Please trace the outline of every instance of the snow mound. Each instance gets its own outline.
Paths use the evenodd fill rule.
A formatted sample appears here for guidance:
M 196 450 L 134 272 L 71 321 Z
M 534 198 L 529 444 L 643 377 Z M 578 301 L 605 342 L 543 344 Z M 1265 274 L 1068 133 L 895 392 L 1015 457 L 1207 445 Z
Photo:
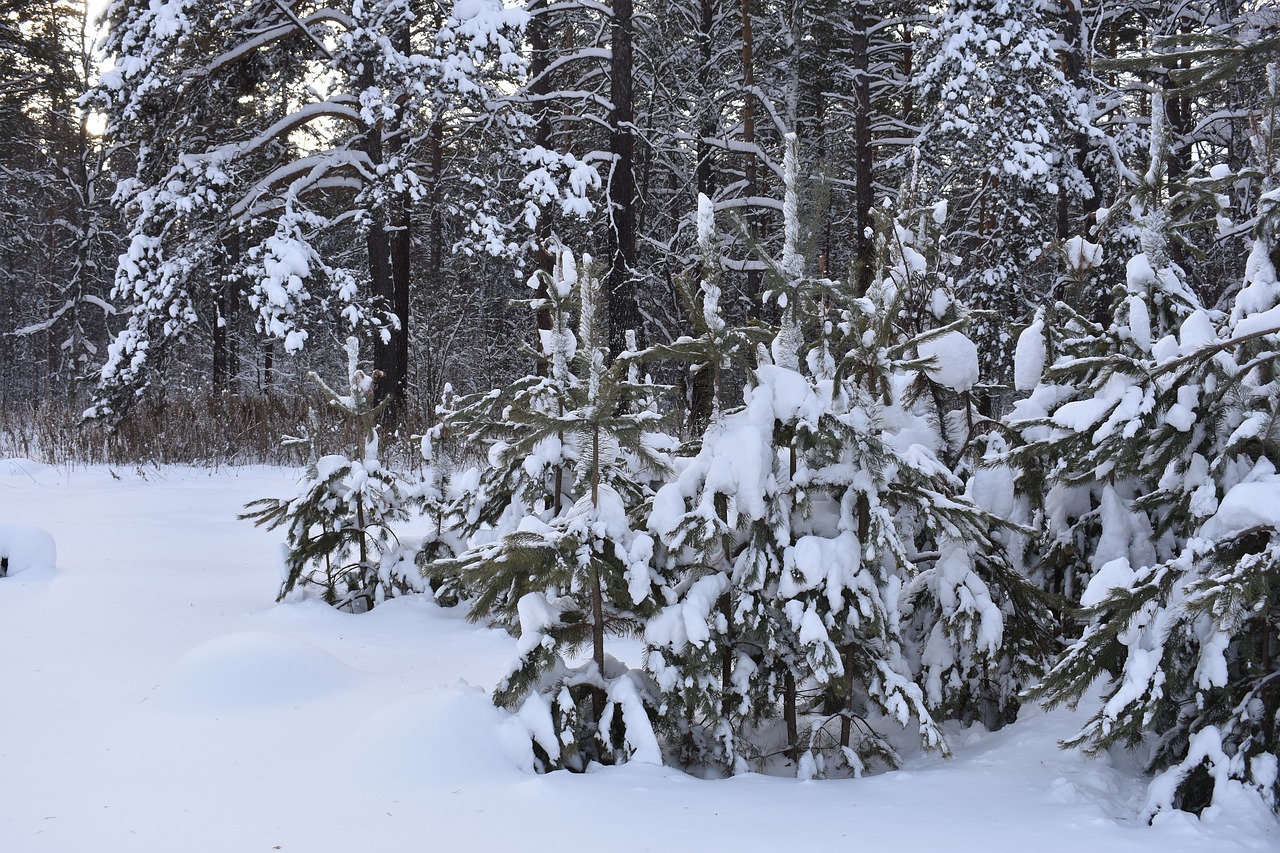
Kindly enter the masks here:
M 414 789 L 424 787 L 454 787 L 463 779 L 491 785 L 497 776 L 522 776 L 532 770 L 533 755 L 527 730 L 519 721 L 495 707 L 483 690 L 468 685 L 434 688 L 389 704 L 359 723 L 350 737 L 335 750 L 330 760 L 336 763 L 335 770 L 359 785 L 384 789 Z
M 0 477 L 10 477 L 31 478 L 50 469 L 49 465 L 21 457 L 0 459 Z
M 52 571 L 56 563 L 56 547 L 52 536 L 43 529 L 24 525 L 0 523 L 0 560 L 4 561 L 0 576 L 11 575 L 34 569 Z
M 359 679 L 360 674 L 320 648 L 294 637 L 272 633 L 251 631 L 225 635 L 206 642 L 184 655 L 172 676 L 157 689 L 162 707 L 191 713 L 236 711 L 249 712 L 283 706 L 294 706 L 323 698 L 348 688 Z

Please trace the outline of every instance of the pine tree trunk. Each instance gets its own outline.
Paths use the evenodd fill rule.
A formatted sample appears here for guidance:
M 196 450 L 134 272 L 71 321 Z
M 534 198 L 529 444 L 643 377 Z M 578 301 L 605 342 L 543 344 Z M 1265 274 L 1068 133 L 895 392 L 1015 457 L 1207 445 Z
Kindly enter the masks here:
M 851 744 L 855 695 L 854 690 L 855 668 L 856 660 L 855 656 L 856 648 L 855 643 L 849 643 L 842 648 L 843 660 L 845 672 L 845 707 L 841 718 L 840 733 L 840 745 L 848 748 Z M 871 517 L 871 510 L 868 496 L 864 493 L 859 493 L 856 503 L 859 550 L 857 556 L 859 563 L 863 558 L 870 535 Z
M 531 80 L 529 90 L 537 107 L 537 114 L 534 135 L 535 144 L 550 151 L 552 140 L 552 122 L 546 99 L 551 90 L 551 82 L 548 76 L 550 60 L 549 24 L 545 12 L 547 0 L 534 0 L 529 7 L 530 18 L 528 30 L 531 52 L 529 71 Z M 550 372 L 550 355 L 542 350 L 542 332 L 552 330 L 552 316 L 548 286 L 554 270 L 554 259 L 549 249 L 552 235 L 549 211 L 544 211 L 537 224 L 533 259 L 538 281 L 537 298 L 542 303 L 536 312 L 536 350 L 542 354 L 535 366 L 537 376 L 547 376 Z M 561 473 L 557 471 L 556 497 L 557 509 Z
M 848 675 L 846 689 L 845 707 L 840 719 L 840 731 L 839 740 L 841 747 L 847 748 L 851 745 L 852 731 L 852 679 L 853 645 L 845 645 L 841 650 L 847 675 Z
M 268 337 L 263 343 L 263 360 L 262 389 L 264 393 L 269 393 L 274 380 L 274 341 Z
M 914 49 L 912 24 L 909 22 L 903 25 L 901 48 L 902 52 L 901 67 L 903 81 L 912 81 L 914 77 Z M 902 99 L 902 120 L 905 126 L 909 128 L 914 127 L 914 113 L 915 109 L 914 88 L 911 84 L 904 87 Z
M 1062 6 L 1063 24 L 1066 30 L 1064 39 L 1066 47 L 1061 53 L 1063 73 L 1069 83 L 1081 88 L 1086 86 L 1084 56 L 1087 48 L 1080 0 L 1065 0 Z M 1088 135 L 1084 133 L 1076 133 L 1074 141 L 1074 160 L 1092 190 L 1092 195 L 1082 199 L 1082 211 L 1087 221 L 1080 229 L 1087 232 L 1101 203 L 1101 191 L 1095 174 L 1088 157 L 1091 147 Z M 1071 218 L 1071 197 L 1063 187 L 1058 195 L 1057 237 L 1065 240 L 1077 229 Z
M 788 669 L 784 675 L 783 713 L 788 749 L 788 756 L 793 760 L 797 760 L 801 752 L 798 739 L 797 690 L 794 674 Z
M 216 393 L 229 390 L 236 371 L 235 363 L 234 344 L 231 334 L 232 317 L 234 302 L 234 284 L 229 278 L 240 262 L 240 234 L 238 228 L 233 226 L 230 233 L 224 238 L 222 257 L 224 275 L 218 285 L 215 298 L 215 313 L 213 335 L 213 386 Z
M 733 710 L 733 667 L 735 652 L 735 640 L 734 623 L 730 595 L 727 593 L 722 596 L 719 607 L 720 612 L 724 619 L 726 630 L 720 644 L 721 680 L 721 716 L 727 722 Z M 731 566 L 734 536 L 731 531 L 722 536 L 720 560 L 724 566 Z M 722 522 L 727 521 L 728 515 L 728 496 L 718 493 L 714 497 L 715 512 Z
M 607 280 L 610 356 L 615 357 L 626 349 L 626 331 L 636 329 L 638 341 L 643 341 L 643 325 L 637 302 L 635 272 L 637 253 L 636 218 L 636 189 L 634 169 L 633 27 L 633 0 L 614 0 L 611 30 L 611 79 L 610 146 L 613 162 L 608 188 L 609 208 L 610 267 Z
M 605 643 L 602 578 L 600 572 L 600 561 L 592 559 L 592 610 L 593 616 L 592 633 L 593 657 L 597 670 L 598 677 L 603 681 L 605 674 Z M 592 449 L 592 475 L 591 494 L 593 507 L 598 513 L 599 503 L 599 480 L 600 476 L 599 459 L 599 426 L 593 430 Z M 598 724 L 602 717 L 605 705 L 605 695 L 602 688 L 594 688 L 592 694 L 594 721 Z
M 856 102 L 854 113 L 855 201 L 855 246 L 856 294 L 865 294 L 871 283 L 875 261 L 875 246 L 871 214 L 874 203 L 872 134 L 871 130 L 872 114 L 868 26 L 862 1 L 850 3 L 850 26 L 853 31 L 851 49 L 854 94 Z
M 716 131 L 716 118 L 710 97 L 713 83 L 713 49 L 714 7 L 713 0 L 700 0 L 700 22 L 698 36 L 700 62 L 698 70 L 698 93 L 703 102 L 699 105 L 701 112 L 698 128 L 696 178 L 697 191 L 709 198 L 713 198 L 716 186 L 716 177 L 712 155 L 714 149 L 710 142 Z
M 698 72 L 698 93 L 701 99 L 696 148 L 697 156 L 695 179 L 698 193 L 710 199 L 715 196 L 716 178 L 712 156 L 713 148 L 710 142 L 716 132 L 716 119 L 712 107 L 711 93 L 713 78 L 713 43 L 714 11 L 713 0 L 700 0 L 701 13 L 698 37 L 700 56 Z M 687 426 L 691 434 L 698 434 L 709 424 L 714 404 L 714 388 L 713 365 L 707 362 L 689 376 L 689 406 Z M 703 269 L 703 276 L 709 275 L 711 271 Z
M 745 164 L 744 168 L 745 192 L 749 199 L 758 195 L 758 185 L 755 147 L 755 109 L 752 16 L 750 0 L 741 0 L 741 30 L 744 97 L 742 119 Z M 759 320 L 763 307 L 760 302 L 762 290 L 762 273 L 755 268 L 747 271 L 747 292 L 749 317 Z M 753 209 L 747 218 L 749 237 L 752 241 L 761 239 L 762 231 L 759 213 Z
M 383 374 L 375 389 L 375 399 L 379 401 L 387 396 L 393 398 L 384 411 L 387 422 L 396 422 L 404 413 L 407 403 L 410 266 L 410 207 L 406 193 L 398 193 L 371 211 L 367 243 L 373 296 L 397 321 L 385 339 L 380 335 L 375 337 L 374 368 Z M 404 143 L 398 133 L 385 134 L 380 122 L 366 129 L 364 150 L 375 166 L 395 157 Z M 405 23 L 393 36 L 397 49 L 409 53 L 409 27 Z M 367 68 L 362 76 L 363 85 L 373 85 L 372 68 Z M 384 136 L 389 139 L 384 156 Z

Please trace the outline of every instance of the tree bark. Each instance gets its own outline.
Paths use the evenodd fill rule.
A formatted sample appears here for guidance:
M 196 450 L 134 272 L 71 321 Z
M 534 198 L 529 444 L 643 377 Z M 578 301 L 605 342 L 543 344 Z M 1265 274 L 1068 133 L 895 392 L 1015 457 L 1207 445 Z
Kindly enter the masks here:
M 755 147 L 755 109 L 752 17 L 750 0 L 741 0 L 741 27 L 744 100 L 742 121 L 745 152 L 744 178 L 746 195 L 750 198 L 758 195 L 758 180 Z M 749 269 L 747 273 L 747 297 L 749 301 L 748 313 L 751 319 L 760 319 L 763 307 L 760 301 L 762 290 L 762 273 L 757 269 Z M 747 217 L 749 236 L 752 241 L 760 240 L 762 231 L 759 213 L 753 210 Z
M 794 760 L 798 760 L 800 753 L 798 738 L 797 697 L 797 691 L 794 673 L 789 668 L 784 675 L 783 715 L 789 756 Z
M 1062 64 L 1064 75 L 1069 82 L 1079 87 L 1084 87 L 1084 54 L 1085 50 L 1083 20 L 1080 0 L 1065 0 L 1062 6 L 1066 48 L 1062 52 Z M 1096 213 L 1101 203 L 1097 177 L 1090 164 L 1088 157 L 1091 148 L 1088 134 L 1081 132 L 1074 137 L 1074 159 L 1092 190 L 1092 195 L 1081 200 L 1081 211 L 1086 222 L 1079 228 L 1086 233 L 1096 218 Z M 1078 226 L 1072 221 L 1071 198 L 1063 186 L 1058 195 L 1057 235 L 1059 239 L 1069 238 Z
M 410 205 L 405 193 L 390 194 L 371 210 L 367 244 L 373 297 L 395 318 L 388 335 L 375 337 L 373 367 L 383 375 L 375 387 L 375 401 L 392 396 L 383 416 L 390 423 L 397 422 L 405 414 L 408 383 L 409 294 L 410 278 Z M 365 152 L 375 166 L 395 158 L 404 143 L 395 131 L 386 134 L 380 121 L 367 129 L 364 142 Z M 407 21 L 394 34 L 397 49 L 407 54 L 409 50 L 409 31 Z M 371 67 L 363 75 L 366 85 L 373 85 Z
M 713 68 L 714 0 L 701 0 L 700 5 L 701 16 L 698 37 L 700 60 L 698 71 L 698 96 L 701 101 L 701 111 L 698 127 L 696 178 L 697 191 L 712 199 L 716 188 L 716 177 L 713 160 L 713 146 L 709 143 L 716 131 L 717 122 L 712 100 Z
M 852 31 L 851 52 L 854 94 L 856 101 L 854 116 L 855 196 L 855 249 L 856 293 L 865 294 L 870 285 L 875 265 L 875 244 L 871 214 L 874 203 L 873 168 L 874 162 L 871 127 L 872 112 L 870 70 L 870 46 L 864 2 L 857 0 L 850 5 L 850 23 Z
M 593 614 L 592 633 L 593 657 L 599 678 L 603 680 L 605 676 L 605 640 L 602 583 L 599 560 L 592 560 L 592 610 Z M 592 505 L 598 512 L 599 502 L 599 477 L 600 473 L 599 452 L 599 443 L 600 433 L 598 425 L 593 431 L 592 442 L 592 474 L 591 493 Z M 605 696 L 602 689 L 596 688 L 592 693 L 594 720 L 598 725 L 604 710 Z
M 636 297 L 635 267 L 637 254 L 636 225 L 636 189 L 634 167 L 633 23 L 633 0 L 614 0 L 611 39 L 610 91 L 612 106 L 609 119 L 611 152 L 613 161 L 608 191 L 609 207 L 610 266 L 607 281 L 610 355 L 614 358 L 626 348 L 626 331 L 635 328 L 639 340 L 643 340 L 643 324 Z
M 236 295 L 235 290 L 235 273 L 240 261 L 241 247 L 239 230 L 233 225 L 230 232 L 223 240 L 222 260 L 224 273 L 218 285 L 215 300 L 215 312 L 213 332 L 213 385 L 215 392 L 229 391 L 237 370 L 235 359 L 234 342 L 231 332 Z
M 529 91 L 538 107 L 534 135 L 536 145 L 549 150 L 551 146 L 553 126 L 546 96 L 551 92 L 551 82 L 548 76 L 550 60 L 549 23 L 545 9 L 548 0 L 534 0 L 529 6 L 530 18 L 528 29 L 531 50 Z M 548 376 L 550 371 L 550 357 L 542 348 L 542 332 L 552 330 L 552 318 L 548 285 L 554 269 L 554 258 L 550 250 L 551 228 L 548 211 L 543 211 L 539 217 L 535 233 L 534 264 L 538 282 L 537 295 L 540 305 L 536 312 L 535 347 L 542 356 L 535 365 L 537 376 Z M 556 501 L 558 507 L 558 487 Z

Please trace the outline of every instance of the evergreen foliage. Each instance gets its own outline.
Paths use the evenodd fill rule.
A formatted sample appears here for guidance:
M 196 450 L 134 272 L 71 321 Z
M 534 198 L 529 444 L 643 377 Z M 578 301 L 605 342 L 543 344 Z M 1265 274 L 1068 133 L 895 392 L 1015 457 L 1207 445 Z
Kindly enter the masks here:
M 652 537 L 635 529 L 633 518 L 650 494 L 649 482 L 668 471 L 663 440 L 652 431 L 660 417 L 648 404 L 660 388 L 639 381 L 628 352 L 606 364 L 608 352 L 602 333 L 600 283 L 586 256 L 579 265 L 568 251 L 562 253 L 547 291 L 553 322 L 542 343 L 550 363 L 545 376 L 529 377 L 508 388 L 460 400 L 449 421 L 449 429 L 467 430 L 468 442 L 488 444 L 490 468 L 463 502 L 460 514 L 473 534 L 472 547 L 450 560 L 429 565 L 429 572 L 459 575 L 459 587 L 471 596 L 469 619 L 494 620 L 519 628 L 517 664 L 494 691 L 495 703 L 516 711 L 529 728 L 541 768 L 585 770 L 590 762 L 614 763 L 632 758 L 657 763 L 661 758 L 648 715 L 652 691 L 641 673 L 628 671 L 606 653 L 607 635 L 638 635 L 651 604 Z M 569 663 L 577 649 L 590 647 L 590 661 L 576 666 Z M 577 334 L 568 325 L 574 306 L 578 315 Z
M 1151 199 L 1164 151 L 1156 134 L 1145 192 L 1132 205 L 1144 226 L 1143 252 L 1129 262 L 1128 288 L 1115 299 L 1115 320 L 1094 339 L 1108 342 L 1092 353 L 1062 352 L 1031 399 L 1055 400 L 1031 432 L 1035 443 L 1054 442 L 1061 459 L 1049 477 L 1055 489 L 1094 490 L 1097 502 L 1079 503 L 1078 517 L 1092 516 L 1096 540 L 1089 543 L 1091 579 L 1078 593 L 1085 629 L 1030 696 L 1052 703 L 1078 703 L 1096 678 L 1107 677 L 1102 703 L 1069 745 L 1145 747 L 1150 770 L 1159 773 L 1148 794 L 1147 815 L 1173 807 L 1199 812 L 1231 785 L 1252 786 L 1273 808 L 1276 802 L 1277 670 L 1276 515 L 1275 352 L 1280 294 L 1271 257 L 1275 238 L 1265 229 L 1254 232 L 1245 280 L 1228 314 L 1200 309 L 1167 258 Z
M 665 547 L 667 605 L 647 628 L 650 670 L 662 691 L 670 735 L 684 761 L 739 770 L 779 748 L 804 776 L 842 770 L 859 775 L 871 761 L 895 765 L 897 754 L 875 724 L 881 719 L 916 728 L 925 747 L 948 749 L 935 719 L 989 699 L 994 720 L 1011 718 L 1018 688 L 1044 654 L 1034 590 L 1014 572 L 989 530 L 1001 523 L 964 497 L 962 484 L 936 457 L 942 443 L 909 388 L 939 371 L 941 357 L 965 359 L 960 319 L 913 334 L 903 329 L 905 293 L 920 285 L 925 258 L 912 248 L 916 235 L 892 219 L 892 250 L 871 292 L 862 295 L 806 272 L 799 241 L 795 157 L 786 160 L 787 231 L 769 291 L 783 314 L 770 350 L 760 348 L 742 408 L 725 413 L 708 427 L 698 456 L 656 495 L 650 526 Z M 928 349 L 941 340 L 952 348 L 942 356 Z M 951 365 L 939 376 L 959 385 Z M 801 318 L 818 320 L 809 332 Z
M 73 372 L 96 377 L 74 409 L 116 423 L 140 397 L 161 412 L 166 398 L 215 391 L 209 412 L 235 405 L 235 391 L 279 389 L 344 346 L 349 370 L 341 388 L 319 383 L 352 446 L 313 459 L 295 497 L 252 502 L 243 517 L 286 534 L 284 597 L 317 594 L 337 607 L 364 612 L 390 596 L 420 591 L 516 634 L 517 659 L 493 696 L 526 730 L 540 770 L 662 759 L 706 776 L 750 770 L 850 776 L 898 763 L 901 743 L 947 752 L 946 725 L 1008 725 L 1026 699 L 1072 704 L 1103 690 L 1072 747 L 1138 749 L 1154 777 L 1145 811 L 1205 808 L 1234 792 L 1280 805 L 1279 502 L 1280 203 L 1276 2 L 872 0 L 555 0 L 112 0 L 105 15 L 107 68 L 94 85 L 89 24 L 70 0 L 0 0 L 0 130 L 10 144 L 0 155 L 0 402 L 78 397 Z M 421 478 L 397 474 L 395 452 L 420 432 Z M 616 661 L 614 637 L 644 640 L 646 660 Z M 366 336 L 374 369 L 361 369 L 353 332 Z M 680 396 L 641 373 L 682 381 Z M 118 223 L 100 208 L 112 185 Z
M 342 394 L 312 374 L 340 416 L 347 420 L 361 444 L 359 453 L 323 455 L 310 464 L 298 495 L 291 499 L 264 498 L 246 505 L 250 511 L 240 516 L 268 529 L 286 527 L 285 577 L 277 600 L 283 600 L 294 591 L 318 588 L 327 604 L 356 612 L 366 611 L 387 598 L 421 589 L 417 574 L 392 525 L 409 519 L 407 504 L 414 496 L 414 487 L 380 461 L 377 420 L 388 399 L 375 404 L 371 398 L 378 374 L 368 374 L 358 366 L 359 346 L 355 337 L 347 339 L 348 383 Z

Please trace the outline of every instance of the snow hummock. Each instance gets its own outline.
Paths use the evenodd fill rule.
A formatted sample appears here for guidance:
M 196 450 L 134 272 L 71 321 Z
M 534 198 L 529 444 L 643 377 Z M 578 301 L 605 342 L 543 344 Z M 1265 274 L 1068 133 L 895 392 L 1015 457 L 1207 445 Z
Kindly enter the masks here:
M 55 567 L 57 554 L 55 542 L 48 532 L 38 527 L 14 524 L 0 523 L 0 557 L 3 561 L 4 570 L 0 572 L 0 576 L 13 575 L 30 570 L 52 571 Z
M 358 674 L 330 654 L 312 644 L 294 637 L 270 632 L 244 631 L 216 637 L 187 652 L 179 661 L 174 672 L 157 687 L 156 694 L 160 706 L 169 709 L 205 712 L 212 708 L 221 711 L 251 711 L 273 706 L 290 705 L 316 700 L 341 690 L 356 680 Z

